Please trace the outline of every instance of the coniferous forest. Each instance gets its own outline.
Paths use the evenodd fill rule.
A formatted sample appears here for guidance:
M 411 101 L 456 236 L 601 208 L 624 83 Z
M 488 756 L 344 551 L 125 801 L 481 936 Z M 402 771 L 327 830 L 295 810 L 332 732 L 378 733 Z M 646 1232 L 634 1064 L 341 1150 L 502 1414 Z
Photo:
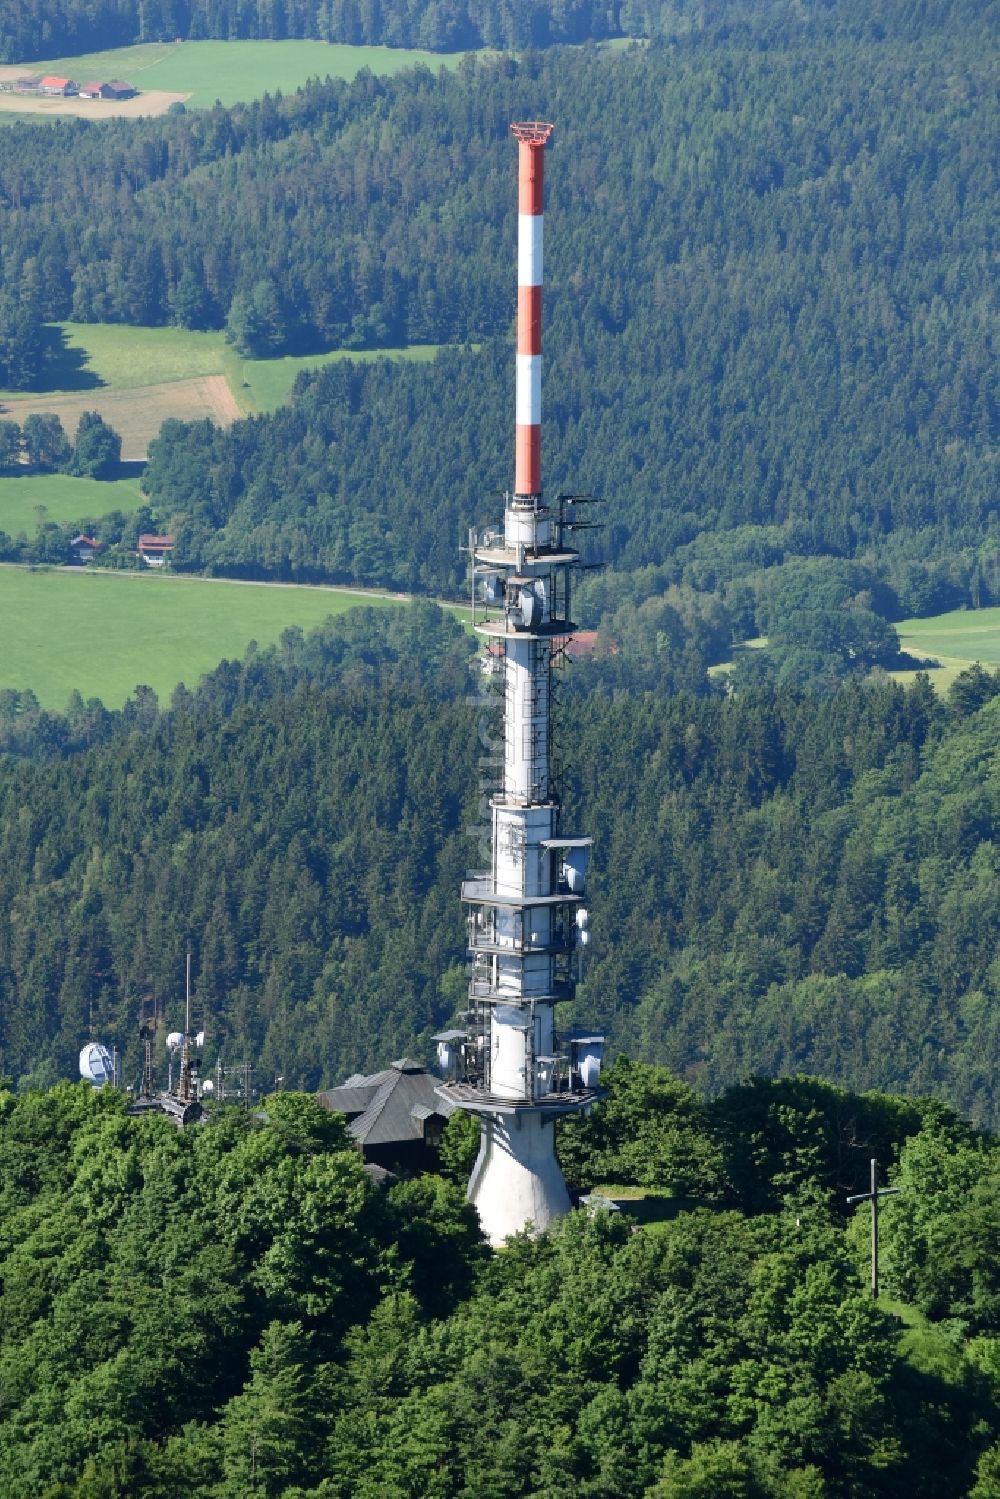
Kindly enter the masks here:
M 478 664 L 460 627 L 430 604 L 397 611 L 355 610 L 306 638 L 291 630 L 278 647 L 226 664 L 162 708 L 141 688 L 118 714 L 76 699 L 65 716 L 41 712 L 28 694 L 0 693 L 0 983 L 3 993 L 0 1068 L 26 1085 L 74 1074 L 77 1049 L 93 1030 L 121 1041 L 136 1072 L 139 997 L 151 991 L 164 1001 L 167 1030 L 181 1017 L 185 950 L 193 950 L 195 986 L 210 1038 L 209 1060 L 255 1058 L 262 1074 L 308 1090 L 416 1050 L 464 1004 L 464 929 L 458 887 L 466 869 L 480 865 L 498 708 L 475 693 Z M 1000 674 L 968 672 L 943 702 L 924 679 L 912 688 L 851 680 L 827 694 L 751 687 L 732 696 L 622 690 L 592 663 L 589 691 L 566 671 L 556 732 L 567 822 L 594 830 L 593 953 L 578 999 L 579 1018 L 604 1026 L 614 1047 L 665 1065 L 711 1094 L 754 1073 L 814 1072 L 858 1089 L 936 1093 L 983 1127 L 999 1125 L 997 775 Z
M 905 4 L 626 0 L 621 4 L 261 5 L 64 0 L 44 8 L 0 0 L 0 45 L 13 60 L 161 36 L 305 36 L 428 47 L 520 47 L 445 70 L 312 83 L 294 96 L 152 120 L 13 125 L 0 131 L 0 378 L 7 389 L 43 386 L 59 319 L 222 329 L 243 356 L 444 344 L 432 365 L 344 363 L 301 377 L 288 407 L 232 426 L 169 423 L 152 449 L 140 515 L 95 517 L 89 528 L 123 566 L 138 528 L 171 527 L 178 569 L 297 581 L 333 579 L 456 597 L 467 526 L 497 518 L 512 438 L 514 234 L 511 117 L 552 116 L 546 259 L 545 482 L 599 497 L 575 611 L 597 646 L 557 674 L 558 787 L 568 823 L 594 834 L 589 958 L 569 1022 L 600 1026 L 613 1057 L 605 1103 L 556 1137 L 569 1186 L 634 1192 L 634 1215 L 573 1213 L 543 1238 L 489 1251 L 463 1193 L 476 1143 L 461 1113 L 447 1124 L 437 1170 L 376 1187 L 335 1117 L 307 1095 L 405 1053 L 421 1056 L 466 1002 L 461 878 L 480 863 L 496 764 L 498 703 L 467 632 L 429 597 L 399 609 L 357 609 L 179 686 L 166 703 L 140 684 L 120 711 L 76 695 L 56 714 L 27 692 L 0 691 L 0 1496 L 29 1499 L 594 1496 L 654 1499 L 995 1499 L 1000 1493 L 1000 885 L 997 856 L 1000 673 L 970 669 L 945 693 L 891 681 L 900 618 L 1000 601 L 995 334 L 996 9 L 984 0 Z M 206 1066 L 254 1063 L 258 1105 L 214 1108 L 200 1129 L 125 1116 L 122 1095 L 73 1083 L 80 1044 L 94 1036 L 122 1046 L 126 1082 L 140 1072 L 139 1012 L 154 995 L 165 1033 L 181 1023 L 187 951 Z M 869 1208 L 847 1209 L 875 1156 L 899 1194 L 883 1204 L 881 1300 L 867 1294 Z M 61 562 L 71 531 L 49 524 L 34 538 L 0 535 L 0 561 Z M 72 461 L 60 434 L 24 426 L 38 470 Z M 770 646 L 738 656 L 726 690 L 707 671 L 753 634 Z M 0 467 L 15 469 L 20 439 L 0 423 Z M 549 45 L 637 37 L 630 50 Z
M 206 425 L 167 425 L 145 477 L 153 510 L 179 536 L 174 565 L 242 576 L 360 582 L 454 595 L 461 586 L 460 542 L 470 521 L 491 520 L 508 475 L 514 247 L 509 119 L 542 112 L 559 124 L 550 152 L 546 294 L 546 472 L 551 483 L 601 495 L 607 508 L 589 555 L 629 574 L 652 566 L 725 608 L 733 635 L 781 634 L 781 594 L 825 602 L 798 631 L 785 681 L 841 677 L 835 660 L 891 664 L 896 618 L 1000 601 L 995 499 L 998 407 L 992 255 L 998 115 L 988 35 L 990 6 L 888 7 L 874 29 L 848 4 L 793 17 L 764 6 L 754 28 L 720 23 L 622 53 L 557 48 L 521 58 L 469 58 L 457 72 L 315 84 L 293 96 L 162 120 L 15 127 L 0 134 L 0 193 L 9 210 L 3 247 L 0 352 L 25 346 L 25 317 L 221 327 L 246 355 L 433 342 L 450 345 L 431 366 L 340 366 L 303 378 L 290 406 L 219 433 Z M 0 556 L 30 558 L 31 543 L 0 536 Z

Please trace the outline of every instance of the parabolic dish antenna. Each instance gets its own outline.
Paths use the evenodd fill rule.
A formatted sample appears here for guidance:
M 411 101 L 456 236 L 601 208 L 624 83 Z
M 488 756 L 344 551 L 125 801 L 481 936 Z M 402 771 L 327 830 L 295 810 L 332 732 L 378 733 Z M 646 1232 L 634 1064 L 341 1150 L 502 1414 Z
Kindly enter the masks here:
M 89 1082 L 96 1088 L 113 1083 L 114 1067 L 110 1052 L 103 1044 L 92 1042 L 83 1047 L 79 1056 L 79 1069 L 81 1078 Z

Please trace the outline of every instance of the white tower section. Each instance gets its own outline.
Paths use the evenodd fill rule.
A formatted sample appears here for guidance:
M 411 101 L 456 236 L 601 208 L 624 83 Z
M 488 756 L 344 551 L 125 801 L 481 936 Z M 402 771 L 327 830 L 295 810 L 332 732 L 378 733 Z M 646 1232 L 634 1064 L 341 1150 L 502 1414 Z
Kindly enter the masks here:
M 481 1116 L 481 1150 L 468 1188 L 485 1233 L 494 1245 L 526 1227 L 539 1233 L 571 1206 L 555 1154 L 553 1125 L 556 1117 L 586 1107 L 602 1094 L 596 1087 L 601 1037 L 575 1038 L 560 1047 L 553 1024 L 555 1003 L 572 997 L 575 949 L 587 936 L 582 894 L 591 839 L 562 837 L 550 768 L 552 652 L 570 637 L 570 576 L 579 554 L 564 544 L 564 534 L 579 524 L 573 502 L 560 501 L 554 512 L 542 501 L 540 471 L 540 431 L 542 154 L 551 125 L 513 125 L 520 147 L 519 284 L 515 493 L 506 497 L 503 530 L 472 537 L 474 612 L 480 598 L 486 602 L 474 627 L 486 641 L 488 666 L 503 673 L 504 748 L 502 785 L 492 800 L 492 866 L 463 883 L 462 898 L 470 905 L 470 1002 L 457 1079 L 438 1090 L 456 1105 Z

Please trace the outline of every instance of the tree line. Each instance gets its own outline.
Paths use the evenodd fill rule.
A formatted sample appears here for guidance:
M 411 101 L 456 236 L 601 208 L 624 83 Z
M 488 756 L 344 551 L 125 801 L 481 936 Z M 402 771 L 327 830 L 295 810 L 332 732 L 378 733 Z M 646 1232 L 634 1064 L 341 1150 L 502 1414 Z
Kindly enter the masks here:
M 33 469 L 101 479 L 111 477 L 118 471 L 121 455 L 121 437 L 95 410 L 81 413 L 73 443 L 69 440 L 59 417 L 51 413 L 31 413 L 22 424 L 9 419 L 0 419 L 0 473 L 18 474 L 24 464 Z
M 548 0 L 530 5 L 507 0 L 441 0 L 427 7 L 410 0 L 383 0 L 377 5 L 348 0 L 273 0 L 147 0 L 139 7 L 131 0 L 102 0 L 87 5 L 83 0 L 58 0 L 42 15 L 22 0 L 5 0 L 0 15 L 0 56 L 6 63 L 158 41 L 221 39 L 306 39 L 354 45 L 376 45 L 448 52 L 462 49 L 543 47 L 556 43 L 577 43 L 621 35 L 621 4 L 599 4 L 592 0 Z M 645 23 L 642 11 L 636 13 L 637 25 Z
M 537 1242 L 521 1236 L 491 1254 L 455 1175 L 454 1116 L 447 1129 L 443 1169 L 374 1186 L 337 1118 L 300 1093 L 272 1093 L 255 1111 L 211 1106 L 207 1124 L 180 1133 L 164 1117 L 127 1118 L 121 1094 L 67 1083 L 17 1096 L 0 1087 L 0 1458 L 10 1499 L 45 1493 L 51 1499 L 168 1499 L 185 1490 L 216 1499 L 344 1499 L 381 1494 L 410 1499 L 579 1493 L 633 1499 L 848 1499 L 854 1495 L 991 1498 L 1000 1466 L 997 1342 L 997 1144 L 932 1101 L 853 1093 L 801 1077 L 734 1088 L 709 1105 L 662 1069 L 620 1061 L 608 1076 L 608 1097 L 583 1125 L 560 1131 L 559 1149 L 574 1182 L 645 1184 L 652 1195 L 630 1204 L 637 1217 L 573 1212 Z M 883 1210 L 883 1279 L 908 1325 L 867 1295 L 867 1223 L 847 1220 L 844 1197 L 876 1149 L 901 1191 Z

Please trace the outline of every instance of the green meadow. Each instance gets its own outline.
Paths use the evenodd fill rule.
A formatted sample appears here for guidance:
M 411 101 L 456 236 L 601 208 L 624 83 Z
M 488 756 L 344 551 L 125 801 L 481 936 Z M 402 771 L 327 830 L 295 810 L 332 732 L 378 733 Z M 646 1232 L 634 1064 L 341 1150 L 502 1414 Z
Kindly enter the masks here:
M 142 498 L 138 478 L 102 481 L 59 474 L 28 474 L 21 476 L 0 478 L 0 530 L 11 536 L 31 535 L 44 523 L 74 524 L 115 511 L 132 512 L 139 508 Z
M 96 696 L 113 708 L 121 705 L 139 683 L 152 687 L 163 702 L 181 680 L 192 687 L 224 657 L 242 657 L 251 639 L 263 646 L 274 642 L 289 625 L 310 630 L 329 616 L 361 604 L 401 607 L 402 600 L 344 589 L 221 582 L 151 573 L 104 573 L 82 569 L 29 570 L 4 565 L 0 570 L 0 688 L 32 689 L 45 707 L 61 711 L 75 688 L 86 698 Z
M 921 667 L 917 663 L 926 661 L 929 677 L 939 691 L 945 691 L 960 673 L 977 662 L 988 668 L 1000 666 L 1000 606 L 976 610 L 959 610 L 926 618 L 905 620 L 896 625 L 902 650 L 916 660 L 912 669 L 893 672 L 893 677 L 904 682 L 911 680 Z
M 347 358 L 361 362 L 381 358 L 424 361 L 434 358 L 438 345 L 425 345 L 373 350 L 339 350 L 267 360 L 242 359 L 229 345 L 221 331 L 201 332 L 178 328 L 64 322 L 50 326 L 51 360 L 44 393 L 73 393 L 89 389 L 124 390 L 167 384 L 199 377 L 220 375 L 226 378 L 240 409 L 246 413 L 270 412 L 287 402 L 299 371 Z M 31 403 L 29 393 L 0 391 L 0 402 L 10 408 L 5 415 L 16 420 L 18 403 Z
M 189 95 L 188 107 L 210 108 L 217 100 L 226 106 L 259 98 L 266 94 L 293 92 L 312 77 L 351 79 L 365 67 L 377 74 L 392 74 L 419 63 L 433 69 L 456 66 L 463 53 L 444 54 L 373 46 L 352 46 L 313 41 L 186 41 L 142 44 L 129 47 L 31 63 L 32 73 L 64 73 L 81 82 L 91 78 L 120 77 L 143 91 L 159 90 Z
M 939 692 L 946 692 L 957 676 L 977 662 L 988 668 L 1000 667 L 1000 606 L 975 610 L 958 610 L 931 617 L 907 619 L 896 624 L 902 654 L 913 659 L 913 665 L 888 673 L 892 678 L 906 684 L 911 682 L 919 671 L 926 671 L 932 683 Z M 734 645 L 733 657 L 747 650 L 765 649 L 768 643 L 765 636 Z M 709 676 L 720 677 L 732 670 L 731 660 L 709 667 Z
M 313 355 L 291 356 L 269 360 L 239 360 L 239 383 L 232 382 L 237 401 L 256 412 L 270 412 L 287 403 L 299 371 L 319 368 L 330 363 L 351 359 L 356 362 L 369 362 L 382 358 L 405 361 L 426 362 L 434 358 L 439 345 L 411 345 L 403 348 L 364 350 L 337 350 Z
M 177 327 L 149 327 L 114 324 L 64 322 L 50 326 L 52 341 L 46 389 L 53 392 L 72 391 L 89 388 L 128 389 L 221 373 L 233 381 L 240 363 L 221 331 L 199 332 Z M 4 402 L 17 400 L 16 392 L 3 395 Z

